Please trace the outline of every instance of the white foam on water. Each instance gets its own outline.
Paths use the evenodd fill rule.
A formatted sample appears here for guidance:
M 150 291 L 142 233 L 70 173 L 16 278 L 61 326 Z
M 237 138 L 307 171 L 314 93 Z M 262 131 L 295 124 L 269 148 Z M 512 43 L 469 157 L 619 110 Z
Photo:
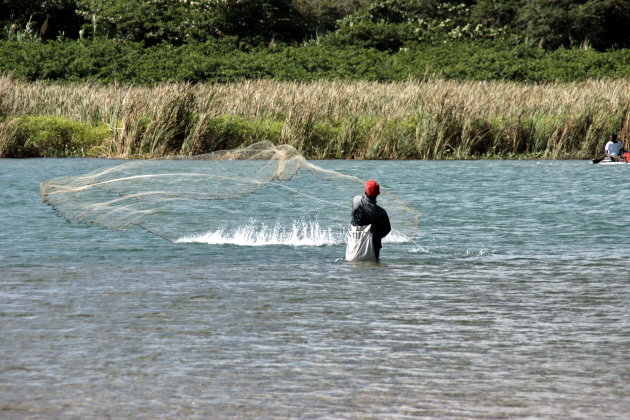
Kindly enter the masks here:
M 392 229 L 392 230 L 387 236 L 382 239 L 382 243 L 403 243 L 412 242 L 410 238 L 394 229 Z
M 292 222 L 291 226 L 282 226 L 278 224 L 272 226 L 251 222 L 244 226 L 230 229 L 221 229 L 194 236 L 186 236 L 178 239 L 176 243 L 203 243 L 215 245 L 224 244 L 247 246 L 285 245 L 294 246 L 317 246 L 334 245 L 345 243 L 345 232 L 329 227 L 324 229 L 317 221 L 309 222 L 301 220 Z
M 282 226 L 279 222 L 272 226 L 267 224 L 250 221 L 247 225 L 236 228 L 223 228 L 216 231 L 212 231 L 197 235 L 186 236 L 176 239 L 175 243 L 202 243 L 214 245 L 263 246 L 276 245 L 301 246 L 321 246 L 345 244 L 347 240 L 347 228 L 337 226 L 323 228 L 318 221 L 308 221 L 300 220 L 292 222 L 291 226 Z M 405 243 L 411 241 L 404 235 L 394 230 L 383 239 L 383 243 Z

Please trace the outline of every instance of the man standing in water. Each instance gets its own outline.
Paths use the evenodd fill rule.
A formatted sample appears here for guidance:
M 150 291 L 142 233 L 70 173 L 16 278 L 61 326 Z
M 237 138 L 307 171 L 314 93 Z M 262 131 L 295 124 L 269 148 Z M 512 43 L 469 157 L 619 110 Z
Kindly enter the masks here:
M 362 226 L 371 225 L 371 230 L 373 237 L 373 243 L 376 260 L 379 259 L 380 250 L 382 246 L 381 241 L 391 230 L 389 218 L 386 211 L 381 207 L 376 204 L 376 198 L 380 193 L 380 188 L 378 183 L 373 180 L 366 181 L 365 196 L 354 196 L 353 203 L 352 219 L 351 224 L 354 226 Z

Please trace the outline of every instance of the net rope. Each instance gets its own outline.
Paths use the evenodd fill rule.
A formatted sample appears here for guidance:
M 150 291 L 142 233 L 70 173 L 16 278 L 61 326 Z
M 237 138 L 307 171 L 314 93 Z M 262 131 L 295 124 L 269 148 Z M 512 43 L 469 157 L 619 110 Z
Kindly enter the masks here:
M 246 224 L 282 231 L 294 231 L 297 225 L 313 227 L 333 232 L 338 243 L 349 225 L 352 197 L 363 193 L 364 181 L 356 177 L 322 168 L 305 159 L 296 149 L 289 145 L 275 145 L 270 142 L 260 142 L 243 148 L 219 151 L 203 155 L 132 161 L 101 169 L 82 175 L 53 178 L 41 184 L 42 200 L 52 206 L 59 215 L 70 221 L 101 225 L 114 230 L 128 230 L 136 225 L 171 241 L 180 241 L 184 238 L 198 238 L 213 232 L 241 229 Z M 412 240 L 417 234 L 419 226 L 419 212 L 405 200 L 382 188 L 377 202 L 387 210 L 394 230 L 403 239 Z

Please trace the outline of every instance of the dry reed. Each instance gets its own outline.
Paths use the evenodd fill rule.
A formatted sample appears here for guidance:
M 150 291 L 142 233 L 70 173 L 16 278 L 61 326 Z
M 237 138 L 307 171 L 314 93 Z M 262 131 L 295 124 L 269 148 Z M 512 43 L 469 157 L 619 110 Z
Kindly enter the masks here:
M 270 137 L 272 141 L 292 144 L 310 158 L 423 159 L 498 157 L 588 158 L 599 153 L 608 134 L 617 131 L 623 140 L 630 138 L 630 80 L 594 81 L 537 85 L 502 82 L 464 82 L 432 80 L 391 83 L 326 81 L 303 83 L 266 80 L 224 84 L 164 84 L 153 87 L 135 87 L 118 85 L 30 83 L 0 76 L 0 124 L 7 126 L 15 117 L 44 115 L 63 117 L 93 125 L 107 124 L 111 130 L 111 138 L 101 145 L 99 154 L 110 157 L 153 157 L 182 153 L 201 153 Z M 0 144 L 8 142 L 11 130 L 0 128 Z M 275 123 L 280 129 L 271 128 Z

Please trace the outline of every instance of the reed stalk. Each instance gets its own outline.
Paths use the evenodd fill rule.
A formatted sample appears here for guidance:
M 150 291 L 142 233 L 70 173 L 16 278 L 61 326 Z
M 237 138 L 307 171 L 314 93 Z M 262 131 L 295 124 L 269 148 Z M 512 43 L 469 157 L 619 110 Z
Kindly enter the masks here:
M 630 80 L 593 80 L 584 82 L 537 85 L 503 82 L 447 81 L 442 79 L 388 83 L 367 82 L 321 81 L 307 83 L 266 80 L 221 84 L 160 84 L 153 87 L 138 87 L 89 83 L 73 84 L 26 82 L 3 75 L 0 79 L 0 154 L 10 157 L 17 118 L 25 116 L 46 116 L 68 119 L 92 126 L 108 126 L 112 134 L 95 149 L 100 156 L 129 158 L 202 153 L 266 139 L 279 143 L 292 144 L 310 158 L 397 159 L 457 159 L 523 157 L 558 158 L 588 158 L 601 154 L 606 137 L 613 132 L 618 133 L 624 142 L 630 141 Z

